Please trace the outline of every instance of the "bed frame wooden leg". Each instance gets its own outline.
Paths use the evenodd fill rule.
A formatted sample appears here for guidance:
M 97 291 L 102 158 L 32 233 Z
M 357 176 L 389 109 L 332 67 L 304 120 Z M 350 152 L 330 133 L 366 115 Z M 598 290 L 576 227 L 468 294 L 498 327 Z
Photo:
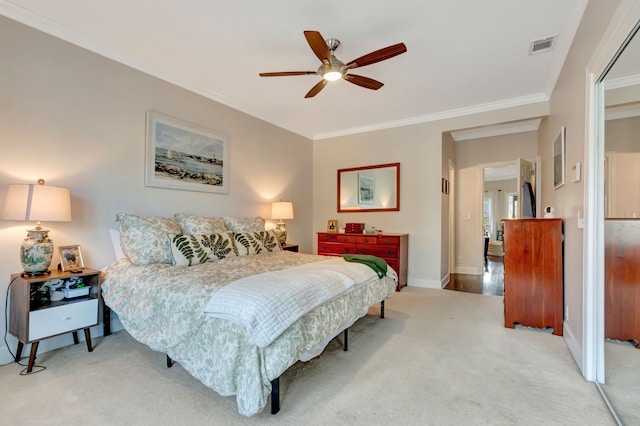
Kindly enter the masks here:
M 276 414 L 279 412 L 280 408 L 280 402 L 279 381 L 279 377 L 271 381 L 272 390 L 271 395 L 271 414 Z
M 167 354 L 166 358 L 166 362 L 167 368 L 171 368 L 173 365 L 174 362 Z
M 380 310 L 380 318 L 383 319 L 385 318 L 384 308 L 385 308 L 385 300 L 381 301 Z

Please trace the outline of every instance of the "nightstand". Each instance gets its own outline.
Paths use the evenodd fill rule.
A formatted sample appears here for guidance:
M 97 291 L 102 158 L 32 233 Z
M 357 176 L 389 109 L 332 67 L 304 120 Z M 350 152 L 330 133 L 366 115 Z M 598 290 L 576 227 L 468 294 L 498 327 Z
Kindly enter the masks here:
M 52 270 L 49 274 L 35 277 L 25 277 L 20 274 L 11 274 L 10 314 L 9 331 L 18 338 L 18 344 L 15 361 L 19 361 L 25 344 L 32 343 L 27 370 L 27 374 L 32 371 L 38 347 L 40 340 L 69 332 L 73 332 L 74 344 L 78 343 L 77 331 L 83 328 L 88 351 L 93 351 L 89 327 L 98 325 L 98 304 L 100 297 L 100 271 L 85 268 L 79 273 L 64 272 Z M 44 286 L 56 287 L 62 292 L 68 282 L 81 281 L 76 288 L 67 290 L 66 297 L 59 300 L 52 300 L 46 296 L 50 289 Z
M 295 244 L 284 244 L 282 247 L 282 249 L 286 251 L 297 252 L 299 251 L 299 245 Z

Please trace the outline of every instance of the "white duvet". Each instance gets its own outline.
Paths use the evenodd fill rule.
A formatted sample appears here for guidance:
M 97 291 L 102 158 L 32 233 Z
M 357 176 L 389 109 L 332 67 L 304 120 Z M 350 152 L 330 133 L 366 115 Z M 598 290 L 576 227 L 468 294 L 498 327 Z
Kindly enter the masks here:
M 378 278 L 374 270 L 362 264 L 346 262 L 343 258 L 338 257 L 322 261 L 297 266 L 284 270 L 267 272 L 242 278 L 223 287 L 211 297 L 205 309 L 205 313 L 214 317 L 228 320 L 244 327 L 250 340 L 259 347 L 264 348 L 270 344 L 295 321 L 318 306 L 343 294 L 355 286 L 367 284 Z

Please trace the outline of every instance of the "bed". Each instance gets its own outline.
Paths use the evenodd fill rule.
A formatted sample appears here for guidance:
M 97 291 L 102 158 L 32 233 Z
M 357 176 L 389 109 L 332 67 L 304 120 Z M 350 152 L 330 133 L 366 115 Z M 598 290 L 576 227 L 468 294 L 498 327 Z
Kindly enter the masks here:
M 119 233 L 122 252 L 114 263 L 103 270 L 102 292 L 105 303 L 119 318 L 125 329 L 138 341 L 178 362 L 193 376 L 222 396 L 235 395 L 239 414 L 250 416 L 263 410 L 280 375 L 299 360 L 306 361 L 321 353 L 328 342 L 367 313 L 370 307 L 385 300 L 395 292 L 396 280 L 391 267 L 385 275 L 360 263 L 351 263 L 339 258 L 282 251 L 278 244 L 271 244 L 276 235 L 265 229 L 262 219 L 222 218 L 213 226 L 207 226 L 212 219 L 178 214 L 173 218 L 149 217 L 119 214 Z M 199 238 L 214 248 L 206 256 L 194 246 L 185 248 L 184 243 Z M 246 295 L 243 303 L 234 303 L 234 297 L 242 296 L 256 281 L 259 289 Z M 240 320 L 229 310 L 231 306 L 241 306 Z M 172 241 L 183 241 L 182 251 L 178 253 Z M 268 318 L 279 318 L 274 326 L 266 326 Z M 296 276 L 305 281 L 304 286 L 296 285 Z M 245 242 L 252 236 L 263 243 Z M 268 308 L 262 305 L 266 299 L 273 299 Z M 255 301 L 257 313 L 248 309 Z M 302 302 L 292 296 L 302 293 Z M 341 278 L 327 278 L 327 272 Z M 215 241 L 205 239 L 216 234 Z

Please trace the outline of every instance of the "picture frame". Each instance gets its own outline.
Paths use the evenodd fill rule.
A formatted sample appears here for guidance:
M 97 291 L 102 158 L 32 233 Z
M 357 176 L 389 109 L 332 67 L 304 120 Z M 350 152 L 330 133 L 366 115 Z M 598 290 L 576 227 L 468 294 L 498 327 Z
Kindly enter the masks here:
M 565 184 L 565 136 L 566 130 L 563 125 L 553 143 L 552 149 L 553 167 L 553 186 L 554 190 L 559 188 Z
M 375 203 L 375 178 L 373 175 L 365 173 L 358 173 L 358 204 L 366 204 L 371 205 Z
M 334 219 L 330 219 L 327 223 L 327 232 L 332 233 L 337 233 L 338 231 L 338 220 Z
M 147 114 L 147 122 L 145 164 L 145 186 L 151 187 L 226 194 L 229 192 L 229 140 L 228 135 L 149 110 Z
M 84 263 L 81 249 L 81 245 L 68 245 L 66 246 L 59 246 L 58 249 L 60 260 L 61 270 L 64 271 L 73 271 L 71 272 L 82 270 L 84 267 Z

